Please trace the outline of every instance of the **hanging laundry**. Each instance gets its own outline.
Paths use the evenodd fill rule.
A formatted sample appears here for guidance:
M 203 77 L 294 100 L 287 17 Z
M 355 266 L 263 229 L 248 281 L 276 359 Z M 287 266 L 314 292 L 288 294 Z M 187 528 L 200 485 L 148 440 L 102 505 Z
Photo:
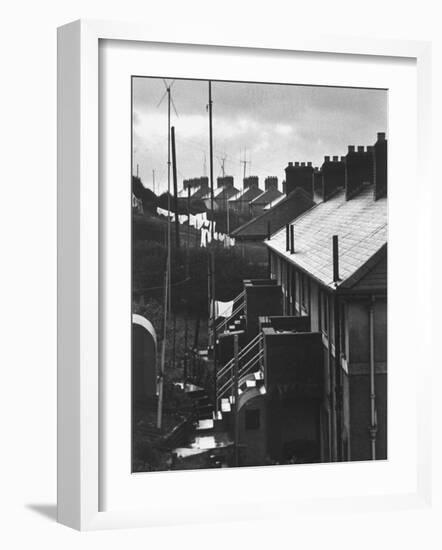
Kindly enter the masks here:
M 224 302 L 220 301 L 215 301 L 215 316 L 218 317 L 222 317 L 227 318 L 231 316 L 232 314 L 234 301 L 233 300 L 231 301 Z

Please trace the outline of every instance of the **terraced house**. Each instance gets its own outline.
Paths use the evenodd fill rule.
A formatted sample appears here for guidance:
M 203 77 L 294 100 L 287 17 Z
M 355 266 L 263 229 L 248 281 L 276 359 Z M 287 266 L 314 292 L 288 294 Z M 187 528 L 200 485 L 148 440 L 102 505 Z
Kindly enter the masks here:
M 320 334 L 323 359 L 323 396 L 319 407 L 317 428 L 321 460 L 356 460 L 385 459 L 387 455 L 387 144 L 384 133 L 380 133 L 373 147 L 350 147 L 344 159 L 326 157 L 322 170 L 323 201 L 314 206 L 266 241 L 270 254 L 270 273 L 282 290 L 284 316 L 307 317 L 310 325 L 309 332 Z

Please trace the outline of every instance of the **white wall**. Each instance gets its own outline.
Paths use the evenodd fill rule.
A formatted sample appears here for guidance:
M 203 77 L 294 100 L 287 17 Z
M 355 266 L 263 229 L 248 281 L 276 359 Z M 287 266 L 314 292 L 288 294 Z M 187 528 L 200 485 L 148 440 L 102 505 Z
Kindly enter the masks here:
M 293 519 L 292 524 L 233 525 L 213 528 L 209 526 L 124 532 L 78 534 L 48 520 L 42 512 L 52 514 L 55 502 L 56 366 L 56 180 L 56 27 L 79 17 L 131 20 L 164 23 L 169 20 L 188 27 L 190 38 L 194 27 L 224 27 L 227 36 L 231 27 L 253 34 L 294 33 L 297 28 L 311 24 L 313 34 L 336 32 L 435 40 L 434 66 L 437 70 L 434 81 L 434 97 L 442 98 L 442 38 L 436 0 L 390 2 L 375 0 L 367 2 L 318 0 L 311 2 L 265 2 L 262 9 L 256 1 L 225 0 L 221 2 L 171 0 L 167 2 L 98 0 L 24 1 L 2 3 L 0 114 L 1 156 L 0 177 L 1 268 L 1 383 L 0 387 L 2 524 L 0 539 L 3 548 L 92 548 L 106 544 L 108 548 L 162 547 L 205 548 L 209 537 L 211 548 L 227 548 L 221 532 L 232 539 L 234 548 L 241 548 L 250 536 L 256 548 L 292 546 L 307 548 L 325 545 L 329 548 L 347 548 L 352 540 L 357 540 L 359 548 L 437 548 L 441 540 L 436 511 L 396 513 L 372 519 L 361 516 Z M 435 102 L 436 123 L 441 127 L 441 106 Z M 440 281 L 440 260 L 435 268 L 435 275 Z M 440 426 L 435 421 L 434 432 L 441 433 Z M 433 473 L 440 486 L 440 472 Z M 439 444 L 437 463 L 442 463 Z M 441 205 L 440 185 L 437 199 Z

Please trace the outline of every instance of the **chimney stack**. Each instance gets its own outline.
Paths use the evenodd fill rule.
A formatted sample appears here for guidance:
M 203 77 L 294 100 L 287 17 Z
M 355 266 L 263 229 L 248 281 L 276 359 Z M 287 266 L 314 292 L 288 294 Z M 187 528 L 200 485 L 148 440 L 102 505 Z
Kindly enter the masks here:
M 349 145 L 345 163 L 345 178 L 346 200 L 348 200 L 357 195 L 365 183 L 373 183 L 373 152 L 368 148 L 365 150 L 364 146 L 358 146 L 356 151 L 354 146 L 350 146 Z
M 208 189 L 209 182 L 208 181 L 208 177 L 196 177 L 183 180 L 183 188 L 185 189 L 189 189 L 189 188 L 193 189 L 199 187 L 203 189 Z
M 377 134 L 378 138 L 373 147 L 373 158 L 374 180 L 374 199 L 377 200 L 380 198 L 387 196 L 387 142 L 384 131 Z
M 277 189 L 278 187 L 278 178 L 274 176 L 270 176 L 265 178 L 264 186 L 266 191 L 271 188 L 273 188 Z
M 297 188 L 300 187 L 306 191 L 309 197 L 313 198 L 313 168 L 311 162 L 301 162 L 296 161 L 294 165 L 290 163 L 285 169 L 286 175 L 286 193 L 289 194 Z
M 330 156 L 324 156 L 324 162 L 321 169 L 322 177 L 322 195 L 323 201 L 327 201 L 338 189 L 343 187 L 345 182 L 345 163 L 337 159 L 340 157 L 333 157 L 333 161 L 330 160 Z
M 250 188 L 254 187 L 258 187 L 259 183 L 259 179 L 258 176 L 249 176 L 243 179 L 243 186 L 244 190 Z

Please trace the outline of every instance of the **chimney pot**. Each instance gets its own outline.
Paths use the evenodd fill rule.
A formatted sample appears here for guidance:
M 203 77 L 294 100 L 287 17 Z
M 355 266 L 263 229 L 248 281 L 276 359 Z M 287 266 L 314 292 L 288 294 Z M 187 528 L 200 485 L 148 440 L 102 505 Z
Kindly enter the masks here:
M 349 145 L 348 148 L 348 152 L 351 153 L 355 152 L 355 146 L 353 145 Z
M 370 145 L 371 146 L 367 146 L 366 150 L 368 151 L 366 152 L 373 152 L 374 148 L 374 146 Z
M 305 167 L 305 162 L 301 162 L 301 167 Z
M 289 167 L 292 167 L 293 166 L 293 162 L 290 161 L 288 164 Z
M 358 146 L 357 151 L 360 152 L 364 152 L 364 146 Z
M 344 162 L 346 158 L 345 156 L 341 156 L 340 159 L 341 162 Z
M 385 132 L 379 132 L 378 131 L 377 136 L 378 141 L 384 141 L 386 137 L 386 136 Z
M 338 162 L 338 156 L 333 156 L 333 162 Z
M 295 162 L 295 167 L 299 167 L 299 162 Z
M 330 160 L 330 156 L 324 156 L 324 162 L 329 162 Z
M 307 162 L 307 166 L 311 167 L 312 166 L 312 162 Z

